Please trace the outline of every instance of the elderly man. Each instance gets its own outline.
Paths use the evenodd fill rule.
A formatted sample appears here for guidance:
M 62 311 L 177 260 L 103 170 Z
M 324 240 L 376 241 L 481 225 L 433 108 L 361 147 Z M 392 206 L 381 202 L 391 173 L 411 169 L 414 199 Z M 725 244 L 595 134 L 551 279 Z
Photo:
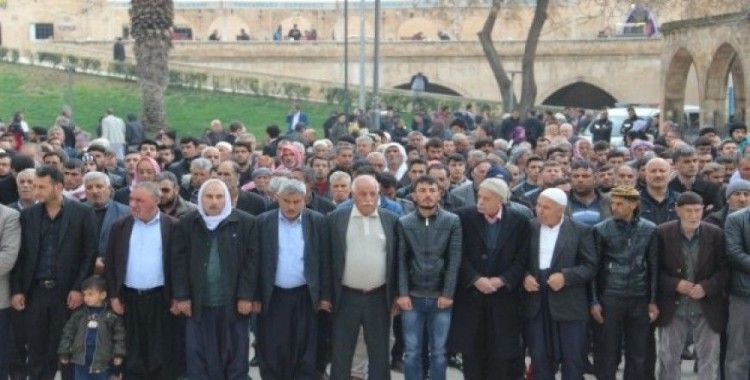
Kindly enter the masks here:
M 259 292 L 262 305 L 259 324 L 258 348 L 260 355 L 261 377 L 272 379 L 317 379 L 316 364 L 316 310 L 331 311 L 331 276 L 328 256 L 329 250 L 327 225 L 323 215 L 305 207 L 306 185 L 298 180 L 283 179 L 276 194 L 280 209 L 265 212 L 257 218 L 260 263 Z
M 36 196 L 40 203 L 22 210 L 20 218 L 23 232 L 21 250 L 11 276 L 12 307 L 18 311 L 25 310 L 29 376 L 33 379 L 52 379 L 58 368 L 57 349 L 65 322 L 71 310 L 78 308 L 84 301 L 79 286 L 92 273 L 96 252 L 97 230 L 94 211 L 87 205 L 63 197 L 64 174 L 54 166 L 43 166 L 36 170 L 34 185 Z
M 676 200 L 678 219 L 661 225 L 657 229 L 660 257 L 660 268 L 658 300 L 660 315 L 657 321 L 660 332 L 658 349 L 660 380 L 680 379 L 680 357 L 688 333 L 691 329 L 698 361 L 698 379 L 714 379 L 718 376 L 720 335 L 724 330 L 726 322 L 726 301 L 724 293 L 728 278 L 728 270 L 725 264 L 724 237 L 722 229 L 701 221 L 704 206 L 702 198 L 694 192 L 684 192 Z
M 491 162 L 484 160 L 475 165 L 472 170 L 472 182 L 456 187 L 449 192 L 449 203 L 456 205 L 471 206 L 476 204 L 478 188 L 487 175 L 492 166 Z
M 525 270 L 525 262 L 529 249 L 530 223 L 528 218 L 518 211 L 508 208 L 510 194 L 507 184 L 499 178 L 488 178 L 479 185 L 476 206 L 462 209 L 458 213 L 464 233 L 462 248 L 462 261 L 459 274 L 454 313 L 449 340 L 449 348 L 464 355 L 464 376 L 469 380 L 476 380 L 492 378 L 517 378 L 523 375 L 521 339 L 522 326 L 520 296 L 520 288 Z
M 426 328 L 430 355 L 428 376 L 434 380 L 445 380 L 447 365 L 446 346 L 450 324 L 453 300 L 461 258 L 461 226 L 458 216 L 440 208 L 439 203 L 441 195 L 437 182 L 430 176 L 421 176 L 413 183 L 414 189 L 413 195 L 418 209 L 399 219 L 398 238 L 398 306 L 403 312 L 402 319 L 405 348 L 404 357 L 404 374 L 406 380 L 423 379 L 422 353 Z
M 658 259 L 656 235 L 656 226 L 651 222 L 638 216 L 637 211 L 640 201 L 640 194 L 634 187 L 618 186 L 610 193 L 613 216 L 601 222 L 594 227 L 594 235 L 598 256 L 598 275 L 592 282 L 590 294 L 592 298 L 590 311 L 594 320 L 602 325 L 595 363 L 599 373 L 597 377 L 604 380 L 614 380 L 620 360 L 620 345 L 624 335 L 625 343 L 625 367 L 624 380 L 647 379 L 646 362 L 646 352 L 649 345 L 650 325 L 657 317 L 659 311 L 656 302 L 656 291 L 658 283 Z
M 212 163 L 208 159 L 202 158 L 195 158 L 190 164 L 190 178 L 188 182 L 184 183 L 185 181 L 181 184 L 180 195 L 183 199 L 188 200 L 193 203 L 197 203 L 197 194 L 200 187 L 211 175 Z
M 89 172 L 84 176 L 83 181 L 87 203 L 94 209 L 97 225 L 100 226 L 97 247 L 97 256 L 95 268 L 95 272 L 99 273 L 103 273 L 104 267 L 104 257 L 109 239 L 111 227 L 115 221 L 130 214 L 127 206 L 111 200 L 112 190 L 109 177 L 105 174 L 100 172 Z
M 347 172 L 337 171 L 332 173 L 330 177 L 330 199 L 337 205 L 347 201 L 349 198 L 351 191 L 351 177 Z
M 389 331 L 391 306 L 396 292 L 396 226 L 399 218 L 389 211 L 378 208 L 379 188 L 377 180 L 369 175 L 360 175 L 352 182 L 353 207 L 345 207 L 332 212 L 327 218 L 330 236 L 333 274 L 333 355 L 331 375 L 332 379 L 348 379 L 351 372 L 352 361 L 359 328 L 363 328 L 369 359 L 369 379 L 386 379 L 390 377 L 388 361 Z
M 568 202 L 566 194 L 561 189 L 551 188 L 541 192 L 536 207 L 537 219 L 532 223 L 531 248 L 526 267 L 527 274 L 524 279 L 524 315 L 528 320 L 526 326 L 526 341 L 530 352 L 535 380 L 553 380 L 560 364 L 563 379 L 582 379 L 584 370 L 583 354 L 586 346 L 588 313 L 587 284 L 595 276 L 597 261 L 591 229 L 585 224 L 562 217 Z
M 182 218 L 177 225 L 173 247 L 172 274 L 173 293 L 179 310 L 188 317 L 186 328 L 187 376 L 192 379 L 245 380 L 249 369 L 249 313 L 259 311 L 259 304 L 255 302 L 257 279 L 257 262 L 255 217 L 232 207 L 230 191 L 224 182 L 213 178 L 205 182 L 199 191 L 199 209 Z
M 10 273 L 17 259 L 21 242 L 21 226 L 19 220 L 19 212 L 7 206 L 0 205 L 0 343 L 0 375 L 0 379 L 7 379 L 10 362 L 10 355 L 9 350 L 15 349 L 9 344 L 10 334 L 11 319 L 10 296 Z
M 728 215 L 736 211 L 744 208 L 750 206 L 750 181 L 738 179 L 733 181 L 726 187 L 725 192 L 726 200 L 725 205 L 721 210 L 715 211 L 708 215 L 704 220 L 721 228 L 723 228 Z
M 175 377 L 174 333 L 175 319 L 173 315 L 179 313 L 176 305 L 172 302 L 170 268 L 172 245 L 176 220 L 160 212 L 158 206 L 160 198 L 159 186 L 152 182 L 142 182 L 135 185 L 130 195 L 130 215 L 115 222 L 111 228 L 105 261 L 105 269 L 112 310 L 123 317 L 127 333 L 126 338 L 127 359 L 124 364 L 124 376 L 129 379 L 171 379 Z
M 386 168 L 386 159 L 384 154 L 380 152 L 370 152 L 366 157 L 367 162 L 373 167 L 377 173 L 381 173 L 385 172 Z
M 34 190 L 34 182 L 36 178 L 36 170 L 32 168 L 27 168 L 16 174 L 15 181 L 17 186 L 18 200 L 8 205 L 11 206 L 10 207 L 19 211 L 32 206 L 37 203 Z

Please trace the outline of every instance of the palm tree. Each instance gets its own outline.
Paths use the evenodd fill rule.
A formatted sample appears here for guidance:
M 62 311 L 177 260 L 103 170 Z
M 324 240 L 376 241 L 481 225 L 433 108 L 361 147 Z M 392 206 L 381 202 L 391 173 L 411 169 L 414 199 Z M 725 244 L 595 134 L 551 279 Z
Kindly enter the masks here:
M 164 103 L 164 93 L 168 83 L 169 74 L 168 67 L 168 53 L 171 46 L 171 29 L 173 25 L 174 7 L 172 0 L 132 0 L 130 12 L 132 36 L 135 40 L 134 53 L 136 60 L 136 68 L 142 92 L 143 110 L 143 120 L 145 127 L 152 131 L 166 126 L 166 115 Z

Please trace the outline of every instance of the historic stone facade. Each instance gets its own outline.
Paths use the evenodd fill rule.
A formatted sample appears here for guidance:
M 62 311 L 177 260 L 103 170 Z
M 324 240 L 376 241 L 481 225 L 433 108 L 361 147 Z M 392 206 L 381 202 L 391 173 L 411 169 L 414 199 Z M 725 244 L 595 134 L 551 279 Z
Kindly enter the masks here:
M 664 118 L 679 120 L 682 114 L 681 110 L 685 101 L 685 84 L 692 65 L 697 75 L 701 125 L 713 125 L 723 129 L 728 119 L 726 113 L 727 80 L 730 74 L 735 88 L 736 118 L 740 120 L 746 120 L 750 87 L 746 82 L 746 74 L 750 72 L 750 8 L 743 11 L 708 17 L 673 22 L 663 25 L 664 41 L 662 51 L 662 100 Z

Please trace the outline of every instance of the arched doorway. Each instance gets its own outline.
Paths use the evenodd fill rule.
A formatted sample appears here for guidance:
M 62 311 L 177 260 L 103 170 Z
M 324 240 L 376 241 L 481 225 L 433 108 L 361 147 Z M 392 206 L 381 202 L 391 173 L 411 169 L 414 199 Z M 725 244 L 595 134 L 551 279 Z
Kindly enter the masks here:
M 744 74 L 740 56 L 732 45 L 724 42 L 716 51 L 713 56 L 706 75 L 704 100 L 701 106 L 702 121 L 723 129 L 729 118 L 728 109 L 732 108 L 735 112 L 735 119 L 744 120 L 746 103 Z M 728 98 L 727 93 L 730 78 L 734 89 L 732 98 Z M 730 104 L 734 106 L 729 108 Z
M 607 107 L 613 107 L 618 100 L 608 92 L 599 87 L 583 81 L 579 81 L 565 86 L 559 89 L 547 97 L 542 104 L 547 105 L 571 107 L 578 107 L 590 109 L 601 109 Z
M 236 41 L 236 37 L 243 28 L 247 33 L 250 29 L 246 21 L 241 17 L 234 15 L 230 15 L 228 16 L 222 16 L 215 19 L 210 25 L 204 38 L 207 39 L 209 35 L 215 31 L 219 33 L 222 41 Z M 256 38 L 258 36 L 250 36 Z
M 689 71 L 694 64 L 693 55 L 684 48 L 679 48 L 672 57 L 667 69 L 665 82 L 664 119 L 673 121 L 683 126 L 687 122 L 684 117 L 685 94 Z
M 425 92 L 430 93 L 440 94 L 454 96 L 462 96 L 460 93 L 448 87 L 442 85 L 436 84 L 433 82 L 428 82 L 426 87 Z M 393 87 L 397 89 L 407 90 L 411 90 L 411 83 L 404 83 Z

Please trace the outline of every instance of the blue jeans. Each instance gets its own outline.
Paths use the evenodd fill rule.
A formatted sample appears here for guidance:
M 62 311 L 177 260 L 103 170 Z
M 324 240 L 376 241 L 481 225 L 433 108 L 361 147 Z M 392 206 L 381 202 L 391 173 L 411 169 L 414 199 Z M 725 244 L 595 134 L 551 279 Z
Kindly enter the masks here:
M 89 369 L 84 366 L 75 365 L 75 380 L 108 380 L 111 371 L 104 371 L 100 373 L 93 374 L 89 373 Z
M 429 373 L 430 380 L 445 380 L 447 367 L 446 345 L 451 319 L 452 308 L 438 309 L 436 298 L 411 297 L 412 310 L 402 312 L 402 320 L 405 349 L 404 356 L 404 374 L 406 380 L 423 380 L 422 355 L 424 330 L 426 327 L 429 340 L 430 364 Z

